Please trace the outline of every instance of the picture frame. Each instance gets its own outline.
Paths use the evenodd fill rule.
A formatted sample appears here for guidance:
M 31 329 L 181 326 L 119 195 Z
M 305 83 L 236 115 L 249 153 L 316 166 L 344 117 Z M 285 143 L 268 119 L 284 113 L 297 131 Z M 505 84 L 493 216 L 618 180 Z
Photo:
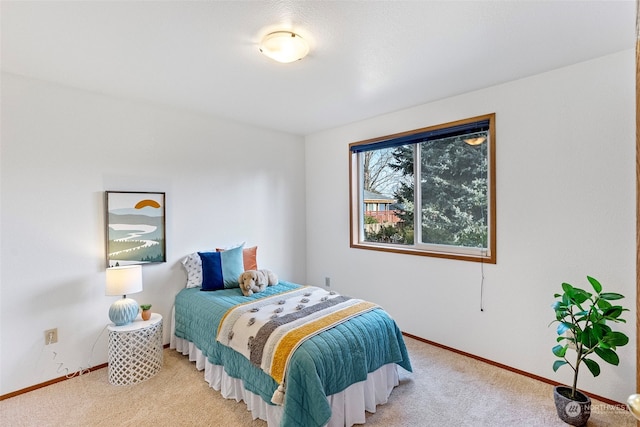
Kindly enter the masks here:
M 140 264 L 161 263 L 166 261 L 166 245 L 165 192 L 105 191 L 105 227 L 106 257 L 107 267 Z

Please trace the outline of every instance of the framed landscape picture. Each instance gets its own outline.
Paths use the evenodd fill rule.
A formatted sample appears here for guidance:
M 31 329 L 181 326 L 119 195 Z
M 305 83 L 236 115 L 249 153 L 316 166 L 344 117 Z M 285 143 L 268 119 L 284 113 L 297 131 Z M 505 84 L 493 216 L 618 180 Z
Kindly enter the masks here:
M 105 191 L 106 226 L 106 255 L 108 267 L 137 264 L 166 262 L 165 221 L 165 193 Z

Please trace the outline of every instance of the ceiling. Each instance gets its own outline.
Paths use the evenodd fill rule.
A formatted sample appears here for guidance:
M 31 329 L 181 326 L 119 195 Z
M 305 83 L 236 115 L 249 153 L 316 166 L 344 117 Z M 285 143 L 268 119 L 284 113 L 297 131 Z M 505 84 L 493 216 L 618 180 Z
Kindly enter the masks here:
M 4 71 L 110 95 L 176 107 L 299 135 L 306 135 L 394 111 L 502 83 L 635 47 L 635 1 L 328 1 L 32 1 L 0 1 L 1 26 L 1 67 Z M 289 64 L 276 63 L 260 54 L 257 45 L 263 35 L 276 29 L 294 30 L 310 42 L 312 51 L 305 59 Z

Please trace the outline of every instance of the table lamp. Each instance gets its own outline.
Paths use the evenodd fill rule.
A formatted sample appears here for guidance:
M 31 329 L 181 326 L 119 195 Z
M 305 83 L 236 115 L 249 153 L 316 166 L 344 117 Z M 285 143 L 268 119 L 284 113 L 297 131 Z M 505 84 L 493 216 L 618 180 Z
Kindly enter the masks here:
M 107 268 L 106 273 L 106 296 L 122 295 L 122 299 L 118 300 L 112 304 L 109 310 L 109 318 L 117 327 L 131 323 L 136 317 L 139 311 L 138 303 L 133 299 L 127 298 L 127 294 L 137 293 L 143 291 L 142 280 L 142 273 L 140 264 Z

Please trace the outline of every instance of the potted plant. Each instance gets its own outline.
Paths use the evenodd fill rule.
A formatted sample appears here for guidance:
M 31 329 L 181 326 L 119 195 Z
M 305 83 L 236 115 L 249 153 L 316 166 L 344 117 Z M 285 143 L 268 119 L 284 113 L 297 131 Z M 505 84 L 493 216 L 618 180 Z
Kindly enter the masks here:
M 566 364 L 574 371 L 572 387 L 556 386 L 554 390 L 554 399 L 558 415 L 564 422 L 576 426 L 585 425 L 590 415 L 590 398 L 576 389 L 578 377 L 583 362 L 595 378 L 600 374 L 600 365 L 594 360 L 595 356 L 613 365 L 619 365 L 619 359 L 615 348 L 628 344 L 629 339 L 624 333 L 612 330 L 608 323 L 627 322 L 619 316 L 629 309 L 610 303 L 625 297 L 617 293 L 602 292 L 602 285 L 594 277 L 586 276 L 595 293 L 591 293 L 566 283 L 562 283 L 563 294 L 554 294 L 554 298 L 559 298 L 552 306 L 555 312 L 556 318 L 552 323 L 559 323 L 556 330 L 558 343 L 552 350 L 554 355 L 560 359 L 553 363 L 554 372 Z
M 140 305 L 141 311 L 142 309 L 141 316 L 144 321 L 149 320 L 151 316 L 151 312 L 150 310 L 152 306 L 151 304 L 142 304 L 144 305 Z

